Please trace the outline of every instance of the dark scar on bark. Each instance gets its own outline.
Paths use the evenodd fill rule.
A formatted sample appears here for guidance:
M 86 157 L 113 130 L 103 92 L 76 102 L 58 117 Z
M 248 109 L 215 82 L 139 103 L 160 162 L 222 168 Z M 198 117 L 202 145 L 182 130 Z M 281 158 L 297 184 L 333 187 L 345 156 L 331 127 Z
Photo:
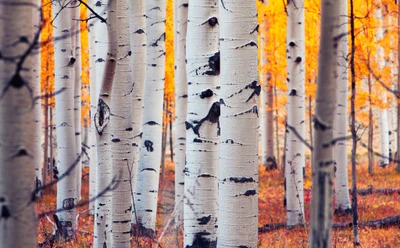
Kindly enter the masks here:
M 101 99 L 99 99 L 98 104 L 97 111 L 94 117 L 96 130 L 97 130 L 98 134 L 102 135 L 105 128 L 108 124 L 110 120 L 110 109 L 108 105 Z
M 162 34 L 161 35 L 155 42 L 150 45 L 154 47 L 158 46 L 158 42 L 161 41 L 165 41 L 165 32 Z
M 211 107 L 208 113 L 205 117 L 200 120 L 194 125 L 186 121 L 185 123 L 186 127 L 186 130 L 193 129 L 193 132 L 200 137 L 199 130 L 202 124 L 206 121 L 208 121 L 212 123 L 213 124 L 217 123 L 218 126 L 218 130 L 217 135 L 220 135 L 220 124 L 219 120 L 220 114 L 220 102 L 214 102 Z
M 208 20 L 201 24 L 202 25 L 206 24 L 207 23 L 212 27 L 213 27 L 218 24 L 219 24 L 218 19 L 217 17 L 212 17 L 208 19 Z
M 153 152 L 154 150 L 153 146 L 153 142 L 149 140 L 145 140 L 144 143 L 145 146 L 148 152 Z
M 148 125 L 153 126 L 158 125 L 159 126 L 161 125 L 154 121 L 149 121 L 147 122 L 143 125 Z
M 235 49 L 243 48 L 246 47 L 250 46 L 251 47 L 257 47 L 258 49 L 258 46 L 256 42 L 252 41 L 250 42 L 245 44 L 241 46 L 236 47 Z
M 209 216 L 205 216 L 201 218 L 199 218 L 196 220 L 200 222 L 197 224 L 202 225 L 206 225 L 211 219 L 211 215 L 207 215 Z

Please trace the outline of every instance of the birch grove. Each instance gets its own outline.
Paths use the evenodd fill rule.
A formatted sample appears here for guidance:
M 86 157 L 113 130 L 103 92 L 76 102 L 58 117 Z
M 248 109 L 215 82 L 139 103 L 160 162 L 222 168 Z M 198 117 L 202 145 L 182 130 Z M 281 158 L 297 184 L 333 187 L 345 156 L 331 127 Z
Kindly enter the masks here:
M 285 170 L 287 207 L 286 205 L 287 217 L 287 226 L 293 226 L 300 224 L 304 224 L 304 198 L 303 167 L 305 167 L 305 145 L 303 141 L 305 134 L 305 49 L 304 18 L 304 1 L 300 0 L 290 0 L 287 5 L 288 19 L 287 38 L 288 82 L 288 98 L 287 133 L 287 148 Z
M 188 84 L 186 130 L 186 160 L 185 175 L 184 208 L 184 247 L 215 247 L 217 239 L 218 189 L 218 167 L 220 124 L 219 120 L 220 112 L 220 104 L 218 97 L 220 62 L 219 41 L 219 21 L 218 5 L 217 1 L 190 0 L 188 16 L 186 55 L 187 63 L 186 67 Z
M 218 213 L 218 247 L 230 247 L 234 246 L 257 247 L 258 221 L 258 153 L 257 139 L 258 131 L 258 98 L 261 88 L 258 82 L 257 67 L 257 28 L 256 1 L 241 0 L 239 1 L 219 1 L 220 44 L 220 67 L 221 71 L 220 78 L 221 82 L 220 101 L 220 125 L 221 129 L 220 138 L 219 180 Z

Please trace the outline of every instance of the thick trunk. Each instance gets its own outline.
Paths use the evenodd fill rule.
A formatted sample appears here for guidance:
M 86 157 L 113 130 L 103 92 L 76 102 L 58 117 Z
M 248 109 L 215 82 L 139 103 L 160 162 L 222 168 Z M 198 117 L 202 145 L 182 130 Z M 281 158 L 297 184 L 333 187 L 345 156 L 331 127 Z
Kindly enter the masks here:
M 130 247 L 131 213 L 132 202 L 131 200 L 130 167 L 133 161 L 132 152 L 132 118 L 131 114 L 132 100 L 131 91 L 132 93 L 132 79 L 129 52 L 130 52 L 130 33 L 125 31 L 129 29 L 128 10 L 128 0 L 117 0 L 117 34 L 118 40 L 117 63 L 116 71 L 112 90 L 111 105 L 113 109 L 111 119 L 111 136 L 112 166 L 113 176 L 118 184 L 118 186 L 112 193 L 112 225 L 113 247 Z
M 397 151 L 397 155 L 396 160 L 397 158 L 396 168 L 397 172 L 400 172 L 400 93 L 398 90 L 397 101 L 397 138 L 396 136 L 397 142 L 397 148 L 396 153 Z M 397 42 L 398 49 L 398 53 L 397 57 L 398 61 L 398 68 L 397 83 L 397 89 L 400 90 L 400 44 L 400 34 L 398 37 L 398 44 Z M 398 13 L 400 13 L 400 1 L 397 3 L 398 7 Z M 400 26 L 400 14 L 398 17 L 398 26 Z
M 117 1 L 105 1 L 98 6 L 102 16 L 107 16 L 107 24 L 97 22 L 95 27 L 96 29 L 96 39 L 100 47 L 96 47 L 96 56 L 100 66 L 96 68 L 96 74 L 103 73 L 97 107 L 97 111 L 94 117 L 96 129 L 97 155 L 98 161 L 96 173 L 97 181 L 97 193 L 104 192 L 112 182 L 111 138 L 110 127 L 111 110 L 110 108 L 112 87 L 116 67 L 117 53 L 117 29 L 116 25 L 117 21 L 116 10 Z M 94 247 L 111 247 L 112 240 L 111 227 L 112 226 L 111 219 L 112 191 L 106 191 L 103 195 L 98 197 L 95 204 L 95 217 L 94 240 Z M 109 45 L 105 54 L 98 51 L 103 51 L 105 45 Z M 104 34 L 108 32 L 108 39 L 104 39 Z
M 304 1 L 300 0 L 290 0 L 287 4 L 288 21 L 287 36 L 287 47 L 288 77 L 287 75 L 289 93 L 288 96 L 287 145 L 286 164 L 286 179 L 287 201 L 287 222 L 288 226 L 302 225 L 305 222 L 304 217 L 303 167 L 305 166 L 305 145 L 303 141 L 305 134 L 305 70 L 305 45 L 304 22 Z
M 165 15 L 166 9 L 165 0 L 148 0 L 146 3 L 146 15 L 147 19 L 146 26 L 146 46 L 147 50 L 146 65 L 146 82 L 144 96 L 144 103 L 142 129 L 142 135 L 138 176 L 136 196 L 136 204 L 137 214 L 141 228 L 149 232 L 147 234 L 151 235 L 155 234 L 156 216 L 159 176 L 161 156 L 162 115 L 165 77 L 164 73 L 165 63 Z
M 136 185 L 140 153 L 140 149 L 142 128 L 143 106 L 144 88 L 145 83 L 146 63 L 146 17 L 145 0 L 137 0 L 136 2 L 128 1 L 130 14 L 129 13 L 130 44 L 132 53 L 131 60 L 131 67 L 133 80 L 132 101 L 131 116 L 132 114 L 132 133 L 133 137 L 132 142 L 132 148 L 133 160 L 130 175 L 131 173 L 131 179 L 132 195 L 133 197 L 136 190 Z M 136 223 L 135 205 L 132 206 L 132 223 Z M 133 204 L 135 199 L 131 199 Z
M 69 35 L 65 36 L 65 33 L 71 33 L 71 9 L 67 8 L 59 2 L 53 2 L 53 16 L 58 15 L 54 22 L 55 30 L 54 37 L 64 37 L 54 42 L 55 60 L 55 91 L 64 90 L 55 96 L 56 114 L 56 122 L 57 164 L 58 178 L 65 177 L 57 183 L 57 209 L 63 209 L 64 211 L 57 213 L 58 218 L 62 226 L 62 230 L 58 230 L 64 238 L 72 238 L 76 225 L 75 221 L 76 215 L 75 203 L 77 195 L 75 161 L 77 159 L 75 133 L 74 112 L 74 76 L 75 68 L 74 68 L 73 47 L 72 37 Z
M 346 211 L 351 209 L 348 187 L 348 168 L 347 153 L 348 117 L 347 113 L 348 91 L 348 38 L 347 34 L 348 32 L 347 2 L 341 1 L 340 3 L 340 16 L 339 23 L 341 24 L 337 35 L 342 38 L 339 40 L 337 58 L 337 71 L 339 76 L 337 81 L 336 92 L 336 107 L 334 121 L 334 138 L 338 140 L 334 145 L 335 181 L 335 197 L 336 201 L 335 208 L 338 211 Z
M 187 91 L 186 56 L 186 40 L 188 16 L 188 0 L 180 0 L 175 3 L 175 19 L 176 17 L 175 36 L 176 65 L 175 74 L 175 107 L 176 117 L 174 122 L 175 136 L 174 160 L 175 164 L 175 211 L 176 215 L 175 222 L 177 227 L 182 226 L 183 214 L 183 205 L 184 183 L 184 172 L 186 161 L 186 131 L 185 124 L 187 112 L 187 102 L 188 98 Z
M 257 67 L 257 24 L 256 1 L 241 0 L 239 1 L 219 1 L 219 11 L 221 64 L 221 114 L 220 118 L 221 134 L 220 140 L 219 187 L 219 193 L 218 202 L 219 206 L 218 217 L 218 247 L 230 247 L 234 246 L 257 247 L 258 223 L 258 111 L 258 96 L 262 87 L 258 84 Z
M 12 63 L 0 59 L 0 80 L 1 84 L 0 105 L 0 212 L 0 246 L 5 248 L 22 247 L 37 247 L 37 242 L 35 206 L 32 196 L 36 162 L 42 157 L 36 153 L 38 144 L 34 141 L 38 135 L 39 129 L 35 127 L 36 116 L 34 116 L 36 109 L 32 107 L 32 100 L 40 86 L 37 78 L 37 72 L 31 70 L 33 63 L 37 62 L 35 57 L 31 54 L 36 52 L 32 44 L 39 41 L 39 36 L 35 37 L 38 32 L 39 18 L 39 4 L 35 1 L 4 1 L 0 3 L 0 47 L 5 48 L 1 52 L 3 58 L 12 58 Z M 31 20 L 37 21 L 34 28 Z M 10 41 L 14 41 L 14 45 L 10 46 Z M 23 56 L 24 52 L 28 52 L 27 56 Z M 25 38 L 26 43 L 20 38 Z
M 216 247 L 217 229 L 216 225 L 218 209 L 218 181 L 219 127 L 220 104 L 218 100 L 219 70 L 220 65 L 218 11 L 218 2 L 214 0 L 207 1 L 199 0 L 190 0 L 187 31 L 187 79 L 188 83 L 187 102 L 186 137 L 187 141 L 186 148 L 185 184 L 184 215 L 184 229 L 185 233 L 184 242 L 184 247 Z
M 315 115 L 314 120 L 314 137 L 313 164 L 312 170 L 313 174 L 312 179 L 311 219 L 310 238 L 309 247 L 331 247 L 332 214 L 332 192 L 333 160 L 333 147 L 330 145 L 333 139 L 333 115 L 335 107 L 335 87 L 338 76 L 336 72 L 337 54 L 338 41 L 333 37 L 337 34 L 339 14 L 339 5 L 337 1 L 331 0 L 323 0 L 321 3 L 321 30 L 319 54 L 318 62 L 319 62 Z

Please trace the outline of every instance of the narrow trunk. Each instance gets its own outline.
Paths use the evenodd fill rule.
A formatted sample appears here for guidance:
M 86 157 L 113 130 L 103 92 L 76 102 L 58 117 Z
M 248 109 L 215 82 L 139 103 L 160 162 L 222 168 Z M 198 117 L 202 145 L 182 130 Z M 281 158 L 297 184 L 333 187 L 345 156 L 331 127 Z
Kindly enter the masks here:
M 148 235 L 153 236 L 155 233 L 158 190 L 161 155 L 162 123 L 162 115 L 165 77 L 164 73 L 165 65 L 165 31 L 166 7 L 165 0 L 146 0 L 146 15 L 147 19 L 146 26 L 146 47 L 147 51 L 146 64 L 146 82 L 144 96 L 143 120 L 142 125 L 143 131 L 142 135 L 138 176 L 136 196 L 136 207 L 140 228 L 144 231 L 143 235 Z
M 286 171 L 287 208 L 286 209 L 288 226 L 303 225 L 305 221 L 304 218 L 304 196 L 303 169 L 305 165 L 305 145 L 303 141 L 305 134 L 305 87 L 304 83 L 305 77 L 305 45 L 304 22 L 304 1 L 300 0 L 288 0 L 287 5 L 288 20 L 287 35 L 287 51 L 288 73 L 287 77 L 289 93 L 288 98 L 287 138 Z
M 398 63 L 398 70 L 397 87 L 398 91 L 397 100 L 397 138 L 396 136 L 397 142 L 397 152 L 396 150 L 397 155 L 396 160 L 397 158 L 396 168 L 397 172 L 400 172 L 400 91 L 399 93 L 400 87 L 400 35 L 398 35 L 398 57 L 397 55 Z M 397 4 L 398 6 L 398 13 L 400 13 L 400 2 L 399 0 Z M 400 26 L 400 14 L 398 17 L 398 26 Z
M 142 133 L 143 100 L 146 70 L 146 17 L 145 0 L 139 0 L 135 1 L 128 1 L 129 7 L 129 20 L 130 44 L 132 53 L 131 60 L 131 66 L 133 86 L 132 93 L 132 106 L 131 110 L 132 120 L 132 133 L 133 137 L 132 142 L 132 151 L 133 159 L 130 171 L 131 177 L 131 198 L 135 198 L 134 195 L 136 190 L 136 186 L 140 153 L 140 148 Z M 131 199 L 133 205 L 132 210 L 132 223 L 137 223 L 136 217 L 135 199 Z
M 54 20 L 54 37 L 63 37 L 54 42 L 55 60 L 55 92 L 63 91 L 55 96 L 56 118 L 57 166 L 58 178 L 65 177 L 57 183 L 57 209 L 63 209 L 64 211 L 57 213 L 58 218 L 62 227 L 58 232 L 64 238 L 70 239 L 74 236 L 74 232 L 76 225 L 76 211 L 75 207 L 77 194 L 75 162 L 77 158 L 75 134 L 74 111 L 74 66 L 73 47 L 71 35 L 65 36 L 65 32 L 71 34 L 71 14 L 72 10 L 68 8 L 60 2 L 53 2 L 53 16 L 58 15 Z
M 257 22 L 256 1 L 240 0 L 236 1 L 219 1 L 219 11 L 221 64 L 221 98 L 220 102 L 221 108 L 220 125 L 221 129 L 219 162 L 218 231 L 218 247 L 256 247 L 258 234 L 258 107 L 258 98 L 261 88 L 258 82 L 257 67 L 257 52 L 258 48 L 257 41 Z
M 38 72 L 32 72 L 32 65 L 37 62 L 35 57 L 30 54 L 36 52 L 34 44 L 39 41 L 39 19 L 39 5 L 35 1 L 18 0 L 14 1 L 1 1 L 0 6 L 0 48 L 6 48 L 1 51 L 3 58 L 11 58 L 11 61 L 0 59 L 0 81 L 2 86 L 0 96 L 0 145 L 0 183 L 0 246 L 5 248 L 24 247 L 37 247 L 35 204 L 32 198 L 33 182 L 35 175 L 36 161 L 42 157 L 35 152 L 40 149 L 34 141 L 38 135 L 39 129 L 35 127 L 35 121 L 38 117 L 34 116 L 36 109 L 32 108 L 33 100 L 40 85 L 36 77 Z M 37 21 L 32 28 L 32 20 Z M 28 56 L 22 55 L 28 51 Z M 32 93 L 32 88 L 37 90 Z M 14 44 L 10 45 L 11 40 Z
M 373 173 L 373 166 L 374 162 L 373 157 L 373 121 L 372 102 L 372 85 L 371 74 L 372 73 L 368 72 L 368 89 L 369 95 L 368 93 L 369 111 L 369 115 L 368 134 L 368 171 L 371 176 Z M 368 53 L 368 64 L 370 64 L 370 53 Z
M 111 144 L 110 121 L 112 110 L 110 107 L 112 87 L 116 68 L 117 52 L 118 45 L 117 42 L 117 29 L 116 25 L 117 21 L 116 10 L 117 1 L 113 0 L 109 2 L 105 1 L 97 6 L 102 12 L 97 12 L 107 18 L 107 24 L 96 22 L 96 41 L 97 39 L 100 47 L 96 47 L 97 61 L 106 62 L 100 67 L 96 67 L 96 73 L 103 73 L 97 107 L 97 111 L 94 117 L 96 129 L 97 155 L 98 161 L 96 173 L 97 181 L 97 192 L 105 193 L 98 197 L 95 204 L 94 247 L 98 248 L 103 247 L 111 247 L 112 240 L 111 227 L 112 226 L 111 219 L 112 193 L 110 187 L 113 180 L 112 175 Z M 104 45 L 108 45 L 106 54 L 98 52 L 104 49 Z M 108 40 L 103 39 L 105 34 L 108 30 Z
M 332 194 L 333 158 L 333 148 L 331 144 L 333 139 L 333 115 L 335 107 L 335 87 L 338 76 L 336 69 L 338 40 L 334 38 L 337 33 L 339 17 L 339 2 L 332 0 L 322 0 L 321 5 L 321 33 L 320 40 L 317 90 L 314 123 L 314 141 L 312 177 L 311 221 L 310 236 L 309 247 L 331 247 L 332 213 Z
M 274 146 L 274 99 L 273 88 L 274 88 L 270 81 L 270 77 L 268 74 L 267 78 L 266 93 L 266 101 L 267 105 L 266 116 L 266 128 L 267 144 L 267 148 L 266 150 L 267 156 L 266 160 L 267 164 L 267 168 L 272 169 L 277 169 L 277 161 L 275 157 Z M 277 142 L 277 146 L 279 146 L 279 142 Z M 279 152 L 278 154 L 278 159 L 279 157 Z
M 338 42 L 337 65 L 338 79 L 336 83 L 336 107 L 334 121 L 334 138 L 337 140 L 334 145 L 335 187 L 335 211 L 343 212 L 347 212 L 351 209 L 349 193 L 348 180 L 347 142 L 348 128 L 348 112 L 347 110 L 348 94 L 348 31 L 347 2 L 341 0 L 340 5 L 340 14 L 339 21 L 340 27 L 337 36 L 341 37 Z
M 219 35 L 218 0 L 212 0 L 205 2 L 201 0 L 190 0 L 188 12 L 186 65 L 188 86 L 187 91 L 186 146 L 185 188 L 184 207 L 184 247 L 215 247 L 217 238 L 218 190 L 218 166 L 219 144 L 219 122 L 220 106 L 218 96 L 220 56 L 218 39 Z
M 180 0 L 175 3 L 175 20 L 176 18 L 175 35 L 176 66 L 175 73 L 175 109 L 176 115 L 174 123 L 175 135 L 174 143 L 175 181 L 175 211 L 176 215 L 175 222 L 177 228 L 183 225 L 183 207 L 184 181 L 184 171 L 186 163 L 186 131 L 185 124 L 187 112 L 187 101 L 188 97 L 187 92 L 186 55 L 186 40 L 188 16 L 188 0 Z

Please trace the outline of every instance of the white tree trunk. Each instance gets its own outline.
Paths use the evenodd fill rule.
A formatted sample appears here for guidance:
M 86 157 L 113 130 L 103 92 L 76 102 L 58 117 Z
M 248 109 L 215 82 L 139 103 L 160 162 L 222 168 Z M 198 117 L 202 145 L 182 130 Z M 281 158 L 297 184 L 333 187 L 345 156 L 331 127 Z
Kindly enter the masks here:
M 132 205 L 131 200 L 131 189 L 129 169 L 133 161 L 132 152 L 132 118 L 131 114 L 132 100 L 131 91 L 132 93 L 132 82 L 130 62 L 130 33 L 125 31 L 129 29 L 128 14 L 128 0 L 117 0 L 117 34 L 118 40 L 117 63 L 116 71 L 113 85 L 111 101 L 112 110 L 111 123 L 111 135 L 112 165 L 113 177 L 117 179 L 118 187 L 112 192 L 112 232 L 113 238 L 112 247 L 130 247 L 130 236 L 132 213 L 131 209 Z
M 218 219 L 218 247 L 231 247 L 236 246 L 257 247 L 258 227 L 258 148 L 257 144 L 258 126 L 258 115 L 257 110 L 258 98 L 261 88 L 258 83 L 257 66 L 257 22 L 256 1 L 239 0 L 237 1 L 220 1 L 219 10 L 221 64 L 221 109 L 220 124 L 221 128 L 220 147 L 219 180 L 219 193 L 218 202 L 219 206 Z
M 131 174 L 132 194 L 135 195 L 136 187 L 137 175 L 140 153 L 140 145 L 142 134 L 143 100 L 146 70 L 146 15 L 145 0 L 139 0 L 135 1 L 128 1 L 130 14 L 129 13 L 130 43 L 132 53 L 131 60 L 131 66 L 133 83 L 132 98 L 132 133 L 133 137 L 132 144 L 132 148 L 133 160 L 131 170 Z M 132 208 L 132 223 L 136 223 L 135 205 Z
M 218 11 L 218 0 L 205 1 L 199 0 L 190 0 L 187 29 L 187 67 L 188 90 L 187 94 L 186 151 L 185 184 L 184 217 L 184 247 L 215 247 L 217 239 L 218 187 L 219 137 L 220 133 L 219 117 L 220 113 L 220 105 L 218 97 L 220 61 Z M 183 7 L 178 6 L 178 10 Z
M 146 44 L 147 49 L 146 66 L 146 82 L 144 96 L 144 108 L 142 130 L 143 130 L 141 144 L 136 197 L 137 203 L 137 213 L 140 227 L 149 232 L 149 236 L 155 234 L 157 202 L 161 153 L 161 143 L 163 104 L 164 86 L 165 77 L 164 73 L 165 63 L 165 13 L 166 9 L 165 0 L 146 0 L 146 14 L 147 18 L 146 27 Z
M 175 72 L 175 107 L 176 117 L 174 123 L 175 136 L 174 145 L 175 179 L 175 223 L 177 228 L 182 224 L 183 216 L 183 210 L 184 180 L 184 172 L 186 161 L 186 131 L 185 124 L 187 112 L 187 102 L 188 98 L 187 91 L 186 56 L 186 40 L 188 16 L 188 0 L 178 0 L 175 4 L 175 16 L 176 20 L 175 33 Z
M 0 3 L 0 45 L 2 57 L 0 61 L 0 141 L 0 246 L 5 248 L 24 247 L 37 247 L 35 203 L 32 199 L 33 186 L 35 175 L 35 169 L 37 158 L 37 143 L 33 142 L 37 137 L 39 129 L 35 127 L 35 111 L 32 107 L 34 94 L 32 89 L 38 89 L 40 85 L 36 77 L 37 75 L 32 66 L 36 59 L 31 53 L 37 53 L 36 49 L 30 49 L 31 44 L 38 41 L 33 37 L 38 33 L 39 11 L 39 5 L 35 5 L 35 1 L 18 0 L 13 2 L 4 1 Z M 21 56 L 28 51 L 28 57 Z M 11 63 L 3 58 L 10 58 Z M 32 19 L 36 21 L 33 28 Z M 25 43 L 21 38 L 27 38 Z M 21 63 L 22 68 L 16 64 Z
M 304 5 L 304 0 L 290 0 L 287 4 L 288 22 L 287 35 L 288 87 L 289 92 L 288 96 L 287 139 L 288 139 L 287 148 L 285 173 L 286 175 L 287 205 L 286 209 L 288 226 L 294 226 L 300 224 L 304 224 L 304 197 L 303 168 L 305 165 L 305 146 L 304 142 L 305 138 L 305 64 Z
M 98 90 L 96 76 L 96 68 L 95 64 L 96 58 L 95 27 L 96 18 L 95 21 L 90 21 L 88 25 L 89 39 L 89 61 L 90 69 L 89 67 L 90 85 L 90 134 L 89 138 L 90 144 L 90 150 L 89 173 L 89 200 L 96 198 L 96 174 L 97 154 L 96 131 L 94 120 L 94 116 L 96 112 L 97 103 L 98 95 Z M 89 209 L 92 215 L 94 214 L 95 202 L 91 201 L 89 204 Z M 92 6 L 93 4 L 93 0 L 89 0 L 87 5 Z M 90 11 L 88 14 L 89 18 L 91 16 Z
M 75 58 L 74 67 L 75 70 L 74 75 L 74 119 L 75 129 L 76 151 L 78 157 L 81 153 L 82 147 L 81 135 L 82 131 L 81 120 L 81 73 L 82 69 L 81 52 L 80 29 L 80 7 L 79 9 L 80 2 L 76 0 L 73 0 L 70 5 L 72 13 L 71 14 L 71 23 L 73 50 L 73 57 Z M 76 166 L 77 201 L 81 200 L 81 189 L 82 167 L 82 160 L 81 158 Z
M 112 242 L 111 225 L 112 227 L 111 218 L 112 192 L 108 187 L 112 182 L 111 138 L 110 129 L 110 125 L 111 111 L 110 107 L 112 86 L 116 67 L 116 57 L 118 45 L 117 42 L 117 32 L 116 1 L 104 1 L 100 7 L 102 16 L 107 18 L 107 26 L 103 23 L 98 22 L 95 27 L 96 31 L 96 41 L 98 38 L 98 42 L 104 49 L 104 45 L 108 44 L 107 53 L 102 55 L 97 48 L 101 49 L 101 47 L 96 47 L 96 56 L 98 62 L 105 62 L 105 67 L 96 68 L 96 73 L 103 72 L 103 77 L 101 81 L 101 86 L 98 100 L 97 109 L 94 122 L 96 127 L 97 155 L 98 161 L 96 173 L 97 181 L 97 194 L 103 193 L 103 195 L 98 197 L 95 204 L 95 217 L 94 240 L 94 247 L 111 247 Z M 104 36 L 103 32 L 108 32 L 108 39 L 103 41 Z
M 77 194 L 76 181 L 76 161 L 77 159 L 75 134 L 74 111 L 74 84 L 75 70 L 73 60 L 73 44 L 71 35 L 71 16 L 72 10 L 66 7 L 64 2 L 53 2 L 53 16 L 58 15 L 54 22 L 54 37 L 63 37 L 54 42 L 55 60 L 55 92 L 62 91 L 55 96 L 56 116 L 57 155 L 57 160 L 58 178 L 65 177 L 57 183 L 57 209 L 62 209 L 66 211 L 56 213 L 62 225 L 62 236 L 66 238 L 70 238 L 74 235 L 76 211 L 75 206 Z
M 268 144 L 267 129 L 267 87 L 268 83 L 266 67 L 267 63 L 267 55 L 266 51 L 267 41 L 267 18 L 265 14 L 262 20 L 259 25 L 260 31 L 259 29 L 260 37 L 260 81 L 261 85 L 260 102 L 259 115 L 260 113 L 260 128 L 259 130 L 261 134 L 261 164 L 267 167 L 267 160 L 268 156 L 267 149 Z
M 337 69 L 338 77 L 336 89 L 336 105 L 334 121 L 334 138 L 337 139 L 334 146 L 335 186 L 335 209 L 339 211 L 347 211 L 351 209 L 350 196 L 349 198 L 348 175 L 347 147 L 348 125 L 348 113 L 347 109 L 348 101 L 348 24 L 347 26 L 348 19 L 347 2 L 343 1 L 340 1 L 340 14 L 339 21 L 340 27 L 338 30 L 337 36 L 341 37 L 338 44 L 337 61 Z
M 385 166 L 389 164 L 389 136 L 388 117 L 388 113 L 387 108 L 379 110 L 380 139 L 380 147 L 379 166 Z M 375 18 L 377 19 L 378 25 L 376 33 L 376 39 L 379 43 L 384 37 L 384 33 L 382 25 L 383 23 L 382 21 L 384 17 L 382 13 L 382 7 L 377 7 L 375 14 Z M 385 65 L 385 57 L 384 59 L 385 53 L 384 48 L 378 44 L 376 57 L 379 71 L 382 71 Z M 381 100 L 385 105 L 387 101 L 387 96 L 386 89 L 382 88 Z
M 333 137 L 333 121 L 335 106 L 335 86 L 338 78 L 337 69 L 337 49 L 339 41 L 334 38 L 340 28 L 339 21 L 339 2 L 332 0 L 322 0 L 321 5 L 321 34 L 320 39 L 318 75 L 316 102 L 314 121 L 314 144 L 312 168 L 312 188 L 311 211 L 311 225 L 309 247 L 331 247 L 332 215 L 332 196 L 333 156 L 333 146 L 325 144 L 331 144 Z

